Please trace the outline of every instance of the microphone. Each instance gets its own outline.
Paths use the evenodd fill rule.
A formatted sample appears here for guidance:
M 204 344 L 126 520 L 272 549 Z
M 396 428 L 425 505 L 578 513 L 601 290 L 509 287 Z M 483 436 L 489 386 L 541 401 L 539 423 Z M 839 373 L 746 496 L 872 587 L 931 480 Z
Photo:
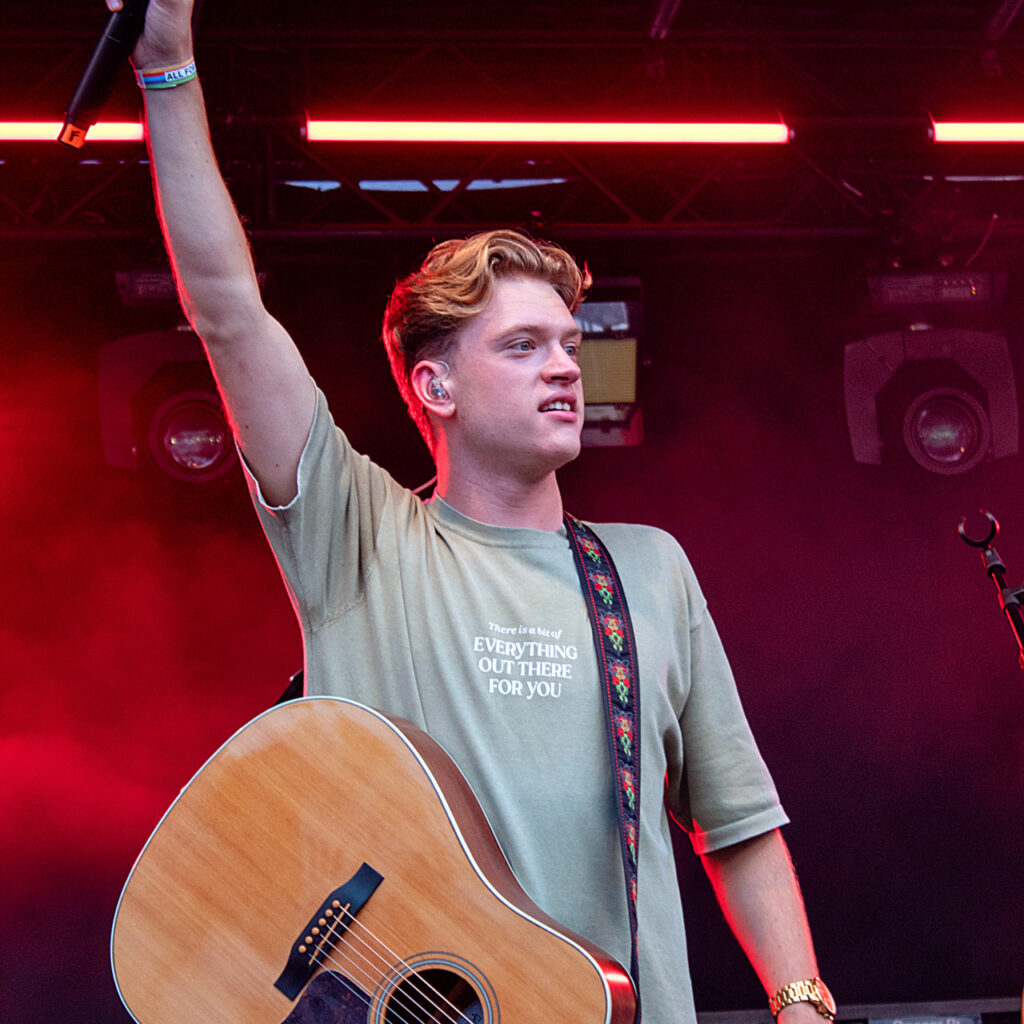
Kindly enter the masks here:
M 119 70 L 127 60 L 142 32 L 149 0 L 123 0 L 123 9 L 112 13 L 67 107 L 64 125 L 58 137 L 60 142 L 77 149 L 84 145 L 88 131 L 96 122 L 103 107 L 111 95 Z

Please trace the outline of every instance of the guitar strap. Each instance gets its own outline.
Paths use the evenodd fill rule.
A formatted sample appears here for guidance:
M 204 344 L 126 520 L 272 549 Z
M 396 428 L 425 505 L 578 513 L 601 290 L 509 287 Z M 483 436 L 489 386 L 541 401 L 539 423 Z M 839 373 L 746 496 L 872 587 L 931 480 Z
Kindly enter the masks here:
M 640 1024 L 637 899 L 637 879 L 640 803 L 640 716 L 637 659 L 632 627 L 624 592 L 612 559 L 594 531 L 573 516 L 565 513 L 564 520 L 590 619 L 606 708 L 605 720 L 612 777 L 615 782 L 620 841 L 632 942 L 630 971 L 637 994 L 636 1024 Z

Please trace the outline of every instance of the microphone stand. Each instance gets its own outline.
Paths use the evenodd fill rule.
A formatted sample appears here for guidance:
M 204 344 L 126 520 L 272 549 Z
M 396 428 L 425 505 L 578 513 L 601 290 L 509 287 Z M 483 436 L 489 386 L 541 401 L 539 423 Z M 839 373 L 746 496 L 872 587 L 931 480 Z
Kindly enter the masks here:
M 992 514 L 984 510 L 980 510 L 990 523 L 986 537 L 978 539 L 971 538 L 966 531 L 966 518 L 962 519 L 958 527 L 958 533 L 965 543 L 972 547 L 980 549 L 983 566 L 987 575 L 992 579 L 997 591 L 1000 606 L 1005 614 L 1016 639 L 1019 651 L 1018 660 L 1020 667 L 1024 670 L 1024 615 L 1021 610 L 1024 599 L 1024 587 L 1007 587 L 1005 581 L 1005 566 L 992 544 L 999 531 L 999 523 Z

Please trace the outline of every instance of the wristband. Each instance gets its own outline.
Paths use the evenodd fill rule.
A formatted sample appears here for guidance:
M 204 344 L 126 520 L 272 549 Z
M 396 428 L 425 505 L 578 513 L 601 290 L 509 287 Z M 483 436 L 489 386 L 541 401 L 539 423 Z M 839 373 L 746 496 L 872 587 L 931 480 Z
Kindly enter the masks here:
M 194 58 L 190 57 L 186 62 L 162 68 L 152 69 L 137 69 L 135 73 L 138 85 L 142 90 L 171 88 L 180 85 L 197 77 L 197 70 Z

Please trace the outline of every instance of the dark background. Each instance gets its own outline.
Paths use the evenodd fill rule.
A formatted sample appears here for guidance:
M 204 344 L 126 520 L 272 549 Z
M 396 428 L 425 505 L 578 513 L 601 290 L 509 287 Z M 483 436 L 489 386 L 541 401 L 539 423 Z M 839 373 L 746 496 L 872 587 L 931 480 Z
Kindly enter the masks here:
M 907 324 L 871 308 L 865 276 L 904 244 L 903 264 L 936 268 L 944 244 L 953 266 L 963 266 L 981 236 L 985 198 L 910 194 L 910 215 L 839 215 L 824 205 L 803 224 L 776 219 L 769 231 L 746 215 L 730 226 L 696 216 L 685 231 L 608 224 L 585 232 L 586 211 L 542 225 L 604 280 L 634 277 L 642 283 L 645 319 L 640 386 L 647 438 L 637 448 L 589 449 L 562 476 L 567 507 L 588 519 L 642 521 L 670 530 L 688 550 L 727 645 L 748 712 L 793 822 L 786 830 L 803 886 L 824 975 L 843 1004 L 970 999 L 1018 996 L 1023 975 L 1021 852 L 1024 848 L 1024 684 L 1014 642 L 977 557 L 955 535 L 960 517 L 990 508 L 1004 526 L 997 545 L 1014 583 L 1024 577 L 1024 468 L 1020 455 L 991 461 L 960 477 L 925 473 L 891 445 L 881 468 L 853 462 L 843 409 L 843 344 Z M 138 208 L 128 237 L 109 210 L 88 226 L 29 204 L 23 181 L 50 182 L 51 196 L 81 169 L 62 153 L 6 146 L 0 154 L 0 192 L 18 200 L 0 227 L 0 468 L 3 535 L 0 726 L 0 840 L 3 893 L 0 926 L 0 1017 L 16 1022 L 125 1020 L 106 963 L 109 928 L 120 887 L 141 845 L 184 782 L 231 732 L 274 700 L 301 659 L 298 629 L 236 470 L 222 482 L 192 487 L 105 464 L 99 436 L 98 355 L 103 342 L 177 324 L 173 308 L 125 309 L 114 285 L 115 270 L 160 265 L 142 167 L 127 175 L 119 207 Z M 353 441 L 412 487 L 431 476 L 429 460 L 392 386 L 377 331 L 388 290 L 430 243 L 457 228 L 408 220 L 398 230 L 308 225 L 309 238 L 284 237 L 242 190 L 238 201 L 251 220 L 268 304 L 293 333 Z M 680 856 L 698 1008 L 707 1011 L 762 1006 L 760 987 L 731 940 L 683 838 Z M 1005 331 L 1019 378 L 1024 292 L 1011 195 L 999 229 L 980 263 L 1009 270 L 1008 297 L 996 311 L 955 313 L 959 324 Z M 952 40 L 963 18 L 979 52 L 991 6 L 948 4 L 942 24 Z M 845 6 L 871 16 L 876 60 L 903 27 L 884 24 L 881 5 Z M 30 57 L 47 28 L 8 25 L 12 52 Z M 84 35 L 55 40 L 68 76 L 87 46 Z M 1006 84 L 1019 90 L 1018 37 L 1003 42 Z M 801 5 L 729 5 L 737 32 L 752 15 Z M 820 4 L 834 20 L 834 40 L 867 30 Z M 512 207 L 490 219 L 530 225 L 529 211 Z M 566 33 L 586 24 L 567 8 L 557 21 Z M 596 5 L 625 24 L 631 8 Z M 43 74 L 27 93 L 43 107 Z M 1000 154 L 1001 168 L 1020 168 L 1022 157 Z M 489 220 L 486 211 L 466 217 L 469 229 Z M 948 213 L 940 227 L 921 208 Z

